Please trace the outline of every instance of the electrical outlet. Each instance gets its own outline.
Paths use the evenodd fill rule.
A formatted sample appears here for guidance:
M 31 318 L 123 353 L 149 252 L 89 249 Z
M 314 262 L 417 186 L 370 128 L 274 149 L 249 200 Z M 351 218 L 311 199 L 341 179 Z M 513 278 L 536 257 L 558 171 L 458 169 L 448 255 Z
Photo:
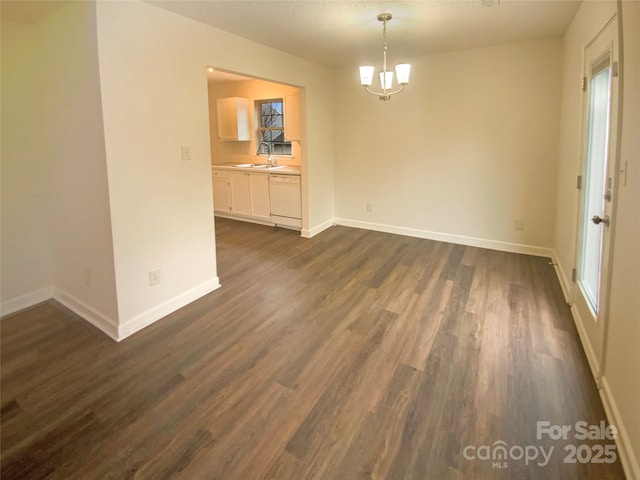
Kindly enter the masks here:
M 524 230 L 524 220 L 518 219 L 520 220 L 515 220 L 515 230 Z
M 190 146 L 183 146 L 181 147 L 182 161 L 190 161 L 191 159 L 191 151 Z
M 83 272 L 83 281 L 86 286 L 91 286 L 91 271 L 88 269 L 84 269 Z
M 158 285 L 161 281 L 161 273 L 160 269 L 149 270 L 149 282 L 150 286 Z
M 368 203 L 367 202 L 366 207 L 367 212 L 371 212 L 373 211 L 373 207 L 372 203 Z

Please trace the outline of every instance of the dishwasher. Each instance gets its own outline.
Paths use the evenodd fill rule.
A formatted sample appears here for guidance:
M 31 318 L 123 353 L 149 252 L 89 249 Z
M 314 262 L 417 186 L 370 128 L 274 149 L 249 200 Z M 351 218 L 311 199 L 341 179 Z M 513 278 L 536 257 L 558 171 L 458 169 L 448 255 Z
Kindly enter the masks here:
M 269 184 L 271 215 L 271 219 L 276 225 L 298 228 L 302 228 L 301 213 L 301 194 L 300 175 L 275 174 L 271 173 L 269 180 Z

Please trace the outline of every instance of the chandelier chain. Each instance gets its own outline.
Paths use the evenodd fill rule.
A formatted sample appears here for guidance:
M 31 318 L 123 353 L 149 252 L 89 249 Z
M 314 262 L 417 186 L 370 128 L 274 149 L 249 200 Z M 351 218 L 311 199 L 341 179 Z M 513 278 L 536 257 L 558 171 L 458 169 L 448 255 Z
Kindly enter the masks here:
M 386 17 L 383 21 L 383 71 L 386 75 L 387 69 L 387 21 Z M 383 84 L 383 89 L 386 94 L 386 89 L 384 85 Z

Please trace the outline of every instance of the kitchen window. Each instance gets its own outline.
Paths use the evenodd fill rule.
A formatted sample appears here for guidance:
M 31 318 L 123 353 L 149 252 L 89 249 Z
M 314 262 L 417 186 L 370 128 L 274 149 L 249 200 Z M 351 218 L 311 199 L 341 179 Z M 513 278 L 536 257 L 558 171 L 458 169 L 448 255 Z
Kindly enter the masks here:
M 259 119 L 258 124 L 257 137 L 258 151 L 260 155 L 268 155 L 267 144 L 272 155 L 278 155 L 291 156 L 292 152 L 291 141 L 285 141 L 284 118 L 284 104 L 283 99 L 275 99 L 271 100 L 261 100 L 256 102 L 257 115 Z

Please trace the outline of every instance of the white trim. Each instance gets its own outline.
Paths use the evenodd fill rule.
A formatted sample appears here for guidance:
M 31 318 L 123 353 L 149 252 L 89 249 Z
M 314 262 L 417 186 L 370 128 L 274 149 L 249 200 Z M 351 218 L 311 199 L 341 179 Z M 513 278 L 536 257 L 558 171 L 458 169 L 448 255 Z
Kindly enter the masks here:
M 219 279 L 217 276 L 199 285 L 140 314 L 126 321 L 121 322 L 117 329 L 116 341 L 120 341 L 171 313 L 175 311 L 220 287 Z
M 53 286 L 49 286 L 44 288 L 24 294 L 14 298 L 2 302 L 0 306 L 0 315 L 4 317 L 28 308 L 52 298 L 54 290 Z
M 334 219 L 330 219 L 312 228 L 308 229 L 301 229 L 301 237 L 306 238 L 311 238 L 325 230 L 335 225 L 336 224 Z
M 575 304 L 573 304 L 570 310 L 575 324 L 584 350 L 593 376 L 597 383 L 599 363 L 596 355 L 590 342 L 586 331 L 583 326 L 582 319 Z
M 632 445 L 626 428 L 622 420 L 622 417 L 616 403 L 609 384 L 606 375 L 601 378 L 601 385 L 600 394 L 609 423 L 615 426 L 618 431 L 618 435 L 615 441 L 623 469 L 626 476 L 629 480 L 635 479 L 640 480 L 640 467 L 636 458 L 633 452 Z
M 268 226 L 275 226 L 274 222 L 270 220 L 261 219 L 253 217 L 230 214 L 224 213 L 216 211 L 214 213 L 216 217 L 220 217 L 222 218 L 252 223 Z
M 295 229 L 300 230 L 302 226 L 302 221 L 300 218 L 296 218 L 280 216 L 271 214 L 271 220 L 275 225 L 275 226 Z
M 570 305 L 573 303 L 572 298 L 572 290 L 573 292 L 572 283 L 568 279 L 564 270 L 562 266 L 559 262 L 555 250 L 552 250 L 552 261 L 556 271 L 556 274 L 559 280 L 566 302 Z
M 347 219 L 338 218 L 334 221 L 339 225 L 402 235 L 477 247 L 490 249 L 508 252 L 525 254 L 553 258 L 554 251 L 550 248 L 521 244 L 500 241 L 460 235 L 390 225 L 373 223 Z
M 114 340 L 118 341 L 117 334 L 117 321 L 87 305 L 72 295 L 65 291 L 58 288 L 53 288 L 53 299 L 54 299 L 97 328 Z
M 178 309 L 215 290 L 220 287 L 218 276 L 140 314 L 121 325 L 115 320 L 91 307 L 67 292 L 56 287 L 47 287 L 15 298 L 2 303 L 2 313 L 3 317 L 38 304 L 52 298 L 103 332 L 117 342 L 122 340 Z

